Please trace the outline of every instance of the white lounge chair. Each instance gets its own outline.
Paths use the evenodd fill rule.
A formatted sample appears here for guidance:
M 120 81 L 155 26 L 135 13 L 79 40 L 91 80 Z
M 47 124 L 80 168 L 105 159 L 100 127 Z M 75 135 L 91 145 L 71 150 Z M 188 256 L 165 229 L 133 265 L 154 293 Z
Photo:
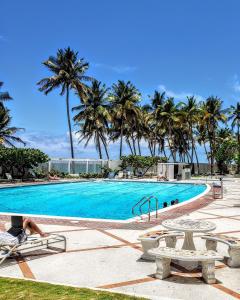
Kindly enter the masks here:
M 5 173 L 5 175 L 7 179 L 7 181 L 12 182 L 19 182 L 22 180 L 20 179 L 13 179 L 12 175 L 9 173 Z
M 39 237 L 38 235 L 34 235 L 28 236 L 27 240 L 21 243 L 15 244 L 4 244 L 0 245 L 0 265 L 9 257 L 17 253 L 26 252 L 29 250 L 34 248 L 45 247 L 48 249 L 59 250 L 62 252 L 66 252 L 66 237 L 62 235 L 52 234 L 46 237 Z M 59 244 L 60 242 L 61 246 L 55 247 L 50 246 L 53 244 Z

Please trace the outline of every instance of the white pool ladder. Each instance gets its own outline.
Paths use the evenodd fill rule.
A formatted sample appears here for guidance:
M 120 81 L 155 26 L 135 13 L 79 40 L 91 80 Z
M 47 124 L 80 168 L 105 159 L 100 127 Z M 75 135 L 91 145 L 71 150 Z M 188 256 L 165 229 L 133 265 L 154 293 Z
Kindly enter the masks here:
M 148 217 L 148 221 L 150 221 L 151 217 L 151 202 L 155 200 L 155 215 L 157 219 L 158 217 L 158 198 L 153 195 L 149 196 L 145 196 L 140 199 L 132 208 L 132 214 L 135 216 L 140 216 L 142 220 L 143 219 L 142 215 L 143 215 L 142 208 L 147 202 L 148 204 L 148 213 L 147 211 Z M 135 209 L 138 208 L 138 214 L 136 214 Z

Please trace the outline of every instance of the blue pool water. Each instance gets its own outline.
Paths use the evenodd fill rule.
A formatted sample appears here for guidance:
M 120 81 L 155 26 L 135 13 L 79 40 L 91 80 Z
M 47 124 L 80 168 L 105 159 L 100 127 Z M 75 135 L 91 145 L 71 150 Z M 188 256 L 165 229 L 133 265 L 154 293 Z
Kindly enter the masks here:
M 0 212 L 57 216 L 72 217 L 94 218 L 124 220 L 133 217 L 131 209 L 134 204 L 144 196 L 155 195 L 159 201 L 159 208 L 165 200 L 169 205 L 171 201 L 177 198 L 181 202 L 188 200 L 206 190 L 206 185 L 183 184 L 171 183 L 127 182 L 97 181 L 95 182 L 89 182 L 67 183 L 7 188 L 0 189 Z

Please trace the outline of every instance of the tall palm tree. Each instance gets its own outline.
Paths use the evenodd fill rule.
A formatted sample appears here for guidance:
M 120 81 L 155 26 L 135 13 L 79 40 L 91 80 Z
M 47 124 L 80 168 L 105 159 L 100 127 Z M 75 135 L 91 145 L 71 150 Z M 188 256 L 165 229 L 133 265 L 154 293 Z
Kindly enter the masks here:
M 170 152 L 170 156 L 172 156 L 174 162 L 176 162 L 176 147 L 175 138 L 174 140 L 175 127 L 177 127 L 181 125 L 180 113 L 178 107 L 178 105 L 175 105 L 174 98 L 170 97 L 166 99 L 166 100 L 162 106 L 158 106 L 156 110 L 156 117 L 155 115 L 156 120 L 160 123 L 162 128 L 164 128 L 167 133 L 167 140 Z
M 235 105 L 237 106 L 231 106 L 230 109 L 230 115 L 229 120 L 232 120 L 231 126 L 233 131 L 236 127 L 237 129 L 237 134 L 238 152 L 238 158 L 237 172 L 240 173 L 240 102 L 239 102 Z
M 2 92 L 0 91 L 0 102 L 7 101 L 8 100 L 12 100 L 12 98 L 9 94 L 8 92 Z M 2 88 L 3 84 L 4 83 L 0 81 L 0 89 Z
M 187 97 L 187 103 L 183 103 L 183 110 L 185 113 L 185 119 L 187 127 L 188 135 L 187 133 L 188 144 L 188 148 L 191 148 L 191 166 L 193 166 L 194 155 L 195 153 L 196 161 L 199 166 L 197 152 L 195 146 L 195 141 L 194 132 L 198 123 L 199 119 L 199 110 L 196 98 L 193 96 L 189 96 L 191 97 Z
M 108 160 L 109 156 L 107 148 L 107 136 L 109 125 L 110 120 L 111 122 L 109 111 L 109 104 L 107 100 L 107 96 L 108 88 L 96 80 L 94 80 L 85 100 L 85 103 L 73 108 L 73 111 L 77 111 L 77 113 L 74 117 L 74 120 L 80 127 L 81 141 L 86 140 L 85 146 L 87 146 L 90 140 L 93 138 L 96 146 L 96 148 L 99 154 L 99 158 L 103 159 L 101 143 L 104 147 L 106 154 Z
M 222 101 L 220 98 L 211 96 L 211 97 L 207 98 L 206 101 L 201 103 L 200 110 L 201 115 L 200 122 L 203 129 L 204 130 L 206 130 L 208 142 L 209 142 L 210 153 L 209 153 L 211 169 L 211 174 L 213 174 L 213 172 L 216 150 L 216 132 L 218 127 L 218 123 L 221 122 L 226 122 L 226 118 L 225 113 L 227 111 L 222 109 Z
M 25 145 L 25 144 L 22 140 L 22 139 L 14 135 L 19 131 L 24 129 L 10 126 L 11 122 L 10 110 L 8 109 L 4 106 L 4 102 L 13 99 L 8 92 L 0 92 L 0 146 L 5 146 L 15 147 L 15 143 L 21 143 Z M 0 81 L 0 89 L 2 88 L 3 84 L 4 83 Z
M 11 117 L 9 113 L 10 112 L 9 109 L 5 108 L 3 104 L 0 101 L 0 145 L 3 146 L 7 145 L 5 146 L 15 147 L 15 143 L 21 143 L 25 145 L 25 144 L 22 139 L 14 135 L 19 131 L 23 129 L 21 128 L 19 128 L 10 126 L 11 124 Z
M 68 47 L 67 49 L 58 49 L 56 56 L 50 56 L 47 60 L 42 63 L 45 67 L 54 74 L 50 77 L 44 78 L 37 83 L 41 87 L 38 89 L 46 94 L 46 95 L 56 88 L 61 88 L 60 95 L 66 94 L 66 104 L 67 116 L 69 132 L 71 152 L 71 157 L 74 158 L 74 154 L 72 132 L 70 113 L 69 98 L 69 93 L 71 89 L 74 89 L 79 95 L 80 98 L 84 103 L 89 87 L 83 82 L 88 81 L 93 79 L 85 75 L 85 72 L 89 69 L 89 64 L 85 62 L 83 58 L 78 59 L 78 53 Z
M 165 92 L 162 92 L 162 93 L 156 90 L 155 90 L 153 95 L 150 100 L 151 104 L 152 105 L 146 104 L 143 106 L 144 110 L 148 111 L 149 112 L 156 110 L 161 104 L 161 107 L 164 103 L 165 99 Z
M 120 140 L 120 146 L 119 155 L 121 158 L 122 154 L 123 138 L 124 134 L 124 130 L 128 125 L 130 128 L 134 125 L 135 127 L 140 113 L 140 109 L 138 105 L 140 98 L 140 93 L 134 85 L 130 81 L 126 82 L 120 80 L 115 84 L 113 84 L 111 91 L 109 95 L 109 100 L 111 104 L 113 120 L 112 125 L 113 126 L 112 131 L 112 138 L 114 141 L 119 134 Z

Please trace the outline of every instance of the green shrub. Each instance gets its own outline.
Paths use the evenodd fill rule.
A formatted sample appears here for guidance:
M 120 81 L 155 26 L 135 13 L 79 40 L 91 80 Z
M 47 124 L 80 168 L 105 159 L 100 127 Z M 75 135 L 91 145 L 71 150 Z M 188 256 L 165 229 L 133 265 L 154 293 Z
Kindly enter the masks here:
M 121 158 L 122 162 L 120 168 L 121 166 L 122 170 L 125 170 L 130 167 L 131 168 L 132 168 L 135 175 L 136 175 L 136 172 L 140 172 L 140 170 L 143 174 L 143 175 L 152 167 L 156 165 L 160 162 L 167 162 L 167 158 L 165 157 L 161 157 L 155 156 L 157 157 L 147 156 L 134 155 L 130 155 L 128 156 L 122 156 Z
M 45 163 L 49 161 L 49 157 L 44 153 L 38 149 L 26 148 L 2 148 L 1 146 L 0 151 L 0 165 L 2 168 L 2 172 L 3 174 L 8 172 L 12 174 L 13 178 L 15 173 L 18 173 L 17 177 L 19 177 L 24 178 L 24 177 L 27 173 L 27 171 L 36 167 L 41 163 Z
M 103 174 L 99 173 L 101 174 L 97 173 L 81 173 L 78 175 L 82 178 L 88 179 L 91 178 L 103 178 Z

